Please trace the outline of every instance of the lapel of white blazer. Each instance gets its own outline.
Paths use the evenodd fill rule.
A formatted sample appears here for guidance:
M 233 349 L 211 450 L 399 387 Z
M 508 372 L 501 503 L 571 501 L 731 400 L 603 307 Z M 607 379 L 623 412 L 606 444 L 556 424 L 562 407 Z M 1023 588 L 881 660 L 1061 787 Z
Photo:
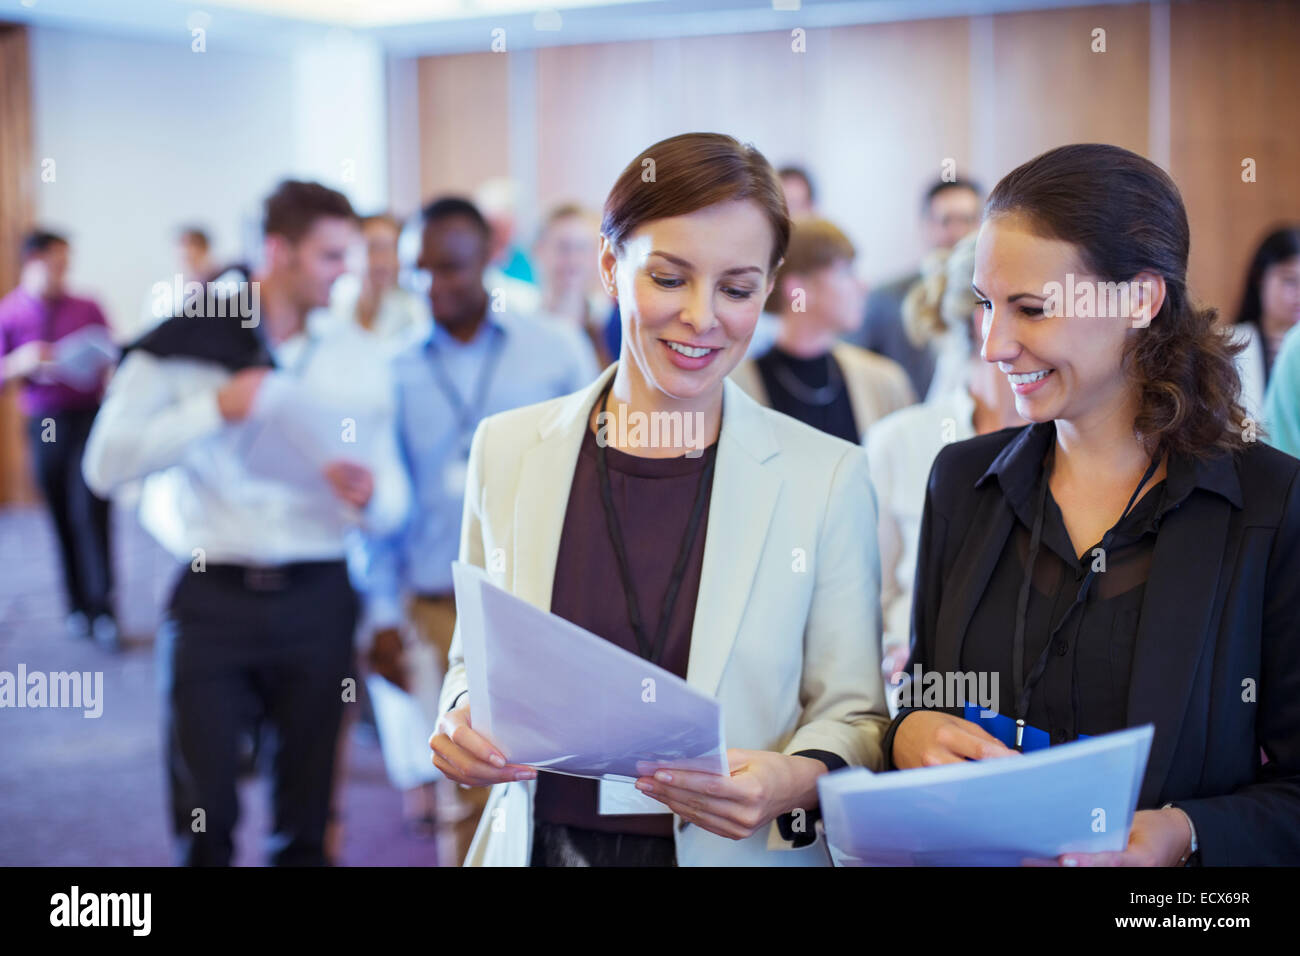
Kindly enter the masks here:
M 701 577 L 692 632 L 687 678 L 689 685 L 715 696 L 750 596 L 782 481 L 774 470 L 763 465 L 780 451 L 763 409 L 730 379 L 724 383 L 723 415 L 709 510 Z
M 782 480 L 763 464 L 780 450 L 762 408 L 731 381 L 725 382 L 723 414 L 688 665 L 687 682 L 710 695 L 715 694 L 738 631 L 764 547 L 766 536 Z M 522 460 L 514 513 L 515 545 L 513 593 L 537 607 L 550 609 L 556 562 L 573 475 L 591 409 L 609 377 L 615 374 L 616 364 L 606 369 L 590 387 L 565 399 L 538 424 L 540 439 Z
M 609 366 L 586 390 L 571 394 L 538 423 L 540 441 L 525 453 L 521 465 L 513 519 L 515 534 L 513 594 L 544 610 L 550 610 L 556 562 L 573 477 L 591 409 L 608 379 L 614 374 L 617 364 Z

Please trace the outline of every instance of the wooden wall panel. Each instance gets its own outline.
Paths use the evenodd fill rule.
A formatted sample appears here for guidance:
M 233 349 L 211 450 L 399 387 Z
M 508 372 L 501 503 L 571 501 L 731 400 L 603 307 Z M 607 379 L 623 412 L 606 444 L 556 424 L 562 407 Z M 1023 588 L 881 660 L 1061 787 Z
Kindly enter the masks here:
M 804 53 L 792 53 L 789 32 L 607 43 L 542 49 L 535 53 L 536 135 L 537 211 L 571 199 L 599 208 L 618 171 L 643 148 L 660 138 L 687 130 L 716 129 L 755 143 L 774 163 L 805 162 L 817 178 L 823 213 L 843 226 L 860 248 L 860 271 L 874 282 L 911 267 L 921 252 L 917 207 L 919 194 L 948 158 L 989 187 L 1016 165 L 1055 145 L 1086 141 L 1110 142 L 1168 162 L 1192 216 L 1192 289 L 1211 304 L 1233 307 L 1246 260 L 1263 231 L 1276 220 L 1300 218 L 1300 24 L 1296 3 L 1279 0 L 1180 0 L 1168 5 L 1111 5 L 810 30 Z M 477 54 L 420 60 L 422 184 L 426 196 L 436 188 L 466 188 L 509 169 L 506 58 Z M 1242 184 L 1240 162 L 1248 155 L 1258 162 L 1258 183 Z M 1105 29 L 1106 52 L 1091 49 L 1096 28 Z
M 36 174 L 33 159 L 31 97 L 27 35 L 24 27 L 0 24 L 0 167 L 3 171 L 0 181 L 0 295 L 4 295 L 17 284 L 19 250 L 22 234 L 33 225 Z M 28 461 L 26 436 L 17 401 L 17 386 L 0 386 L 0 505 L 36 501 L 35 487 Z
M 920 230 L 920 198 L 926 188 L 941 175 L 944 160 L 954 159 L 959 175 L 983 175 L 972 168 L 969 110 L 969 23 L 962 18 L 881 24 L 837 29 L 832 32 L 830 66 L 816 77 L 818 84 L 803 107 L 818 118 L 807 158 L 821 182 L 823 213 L 844 227 L 859 249 L 859 271 L 874 282 L 912 270 L 923 251 Z
M 1300 10 L 1295 3 L 1242 0 L 1232 3 L 1181 2 L 1171 7 L 1171 169 L 1188 207 L 1192 238 L 1190 276 L 1193 292 L 1206 303 L 1219 307 L 1229 322 L 1236 309 L 1249 260 L 1267 229 L 1283 221 L 1300 222 Z M 1242 160 L 1256 160 L 1256 183 L 1242 182 Z
M 988 158 L 987 187 L 1026 160 L 1054 146 L 1080 142 L 1107 142 L 1147 155 L 1149 151 L 1149 100 L 1150 10 L 1144 5 L 1089 7 L 992 16 L 992 44 L 990 60 L 977 68 L 992 72 L 990 97 L 971 106 L 980 118 L 981 153 Z M 1093 30 L 1105 29 L 1106 52 L 1092 52 Z
M 418 116 L 420 139 L 420 184 L 422 201 L 445 192 L 470 193 L 487 178 L 509 175 L 510 131 L 509 127 L 508 54 L 475 53 L 421 58 L 418 69 Z
M 538 51 L 539 206 L 574 198 L 598 209 L 618 172 L 642 149 L 661 138 L 693 130 L 721 131 L 753 143 L 775 164 L 807 163 L 817 181 L 823 213 L 841 224 L 860 247 L 862 272 L 876 278 L 904 269 L 918 253 L 917 198 L 924 185 L 938 175 L 943 157 L 954 156 L 963 164 L 968 151 L 969 127 L 964 99 L 968 41 L 963 19 L 809 31 L 804 52 L 793 52 L 789 33 L 689 38 L 571 47 Z
M 656 71 L 654 43 L 647 41 L 541 49 L 536 56 L 538 197 L 537 205 L 540 215 L 559 202 L 578 201 L 598 211 L 618 172 L 645 147 L 679 130 L 664 126 L 662 103 L 674 98 L 679 78 Z

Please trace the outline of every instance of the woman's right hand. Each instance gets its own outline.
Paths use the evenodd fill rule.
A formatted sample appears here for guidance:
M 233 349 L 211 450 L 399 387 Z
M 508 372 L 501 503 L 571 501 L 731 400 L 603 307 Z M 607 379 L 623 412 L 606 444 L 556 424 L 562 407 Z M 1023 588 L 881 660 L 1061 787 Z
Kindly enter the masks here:
M 484 786 L 504 782 L 528 780 L 536 777 L 536 771 L 530 767 L 508 764 L 503 755 L 482 736 L 472 729 L 470 721 L 470 707 L 467 703 L 443 715 L 430 739 L 430 746 L 433 751 L 433 763 L 448 779 L 466 786 Z
M 1007 747 L 973 722 L 939 711 L 918 710 L 910 713 L 901 720 L 895 733 L 892 749 L 893 764 L 900 769 L 904 769 L 961 762 L 967 759 L 975 760 L 1019 755 L 1018 751 Z

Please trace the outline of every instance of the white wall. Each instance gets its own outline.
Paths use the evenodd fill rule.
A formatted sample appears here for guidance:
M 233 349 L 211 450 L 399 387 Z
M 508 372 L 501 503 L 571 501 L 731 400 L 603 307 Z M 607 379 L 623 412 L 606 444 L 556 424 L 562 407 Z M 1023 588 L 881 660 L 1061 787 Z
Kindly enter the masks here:
M 36 165 L 54 159 L 54 181 L 39 183 L 35 209 L 39 223 L 69 234 L 73 241 L 72 287 L 97 297 L 122 338 L 139 327 L 151 284 L 175 273 L 174 236 L 178 224 L 196 222 L 210 229 L 218 260 L 232 259 L 255 252 L 261 200 L 277 181 L 288 176 L 313 177 L 345 190 L 363 212 L 386 203 L 387 160 L 383 126 L 383 60 L 363 44 L 247 51 L 224 49 L 210 38 L 206 53 L 191 52 L 188 34 L 174 42 L 126 38 L 36 26 L 30 31 Z M 341 158 L 357 159 L 352 181 L 345 183 Z
M 388 203 L 388 166 L 386 142 L 387 109 L 385 94 L 385 59 L 378 41 L 337 29 L 318 41 L 300 40 L 294 53 L 293 134 L 297 174 L 345 191 L 361 215 L 381 211 Z

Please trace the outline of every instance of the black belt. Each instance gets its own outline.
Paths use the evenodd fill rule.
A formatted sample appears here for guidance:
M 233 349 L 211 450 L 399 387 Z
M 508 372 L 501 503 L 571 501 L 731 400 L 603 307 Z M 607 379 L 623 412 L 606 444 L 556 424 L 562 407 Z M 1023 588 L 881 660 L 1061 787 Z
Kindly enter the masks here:
M 209 575 L 212 580 L 225 584 L 232 584 L 249 591 L 264 592 L 281 591 L 322 573 L 333 571 L 346 573 L 346 563 L 343 559 L 324 561 L 294 562 L 276 565 L 257 566 L 230 564 L 209 564 L 202 572 L 191 569 L 190 574 L 199 577 Z

